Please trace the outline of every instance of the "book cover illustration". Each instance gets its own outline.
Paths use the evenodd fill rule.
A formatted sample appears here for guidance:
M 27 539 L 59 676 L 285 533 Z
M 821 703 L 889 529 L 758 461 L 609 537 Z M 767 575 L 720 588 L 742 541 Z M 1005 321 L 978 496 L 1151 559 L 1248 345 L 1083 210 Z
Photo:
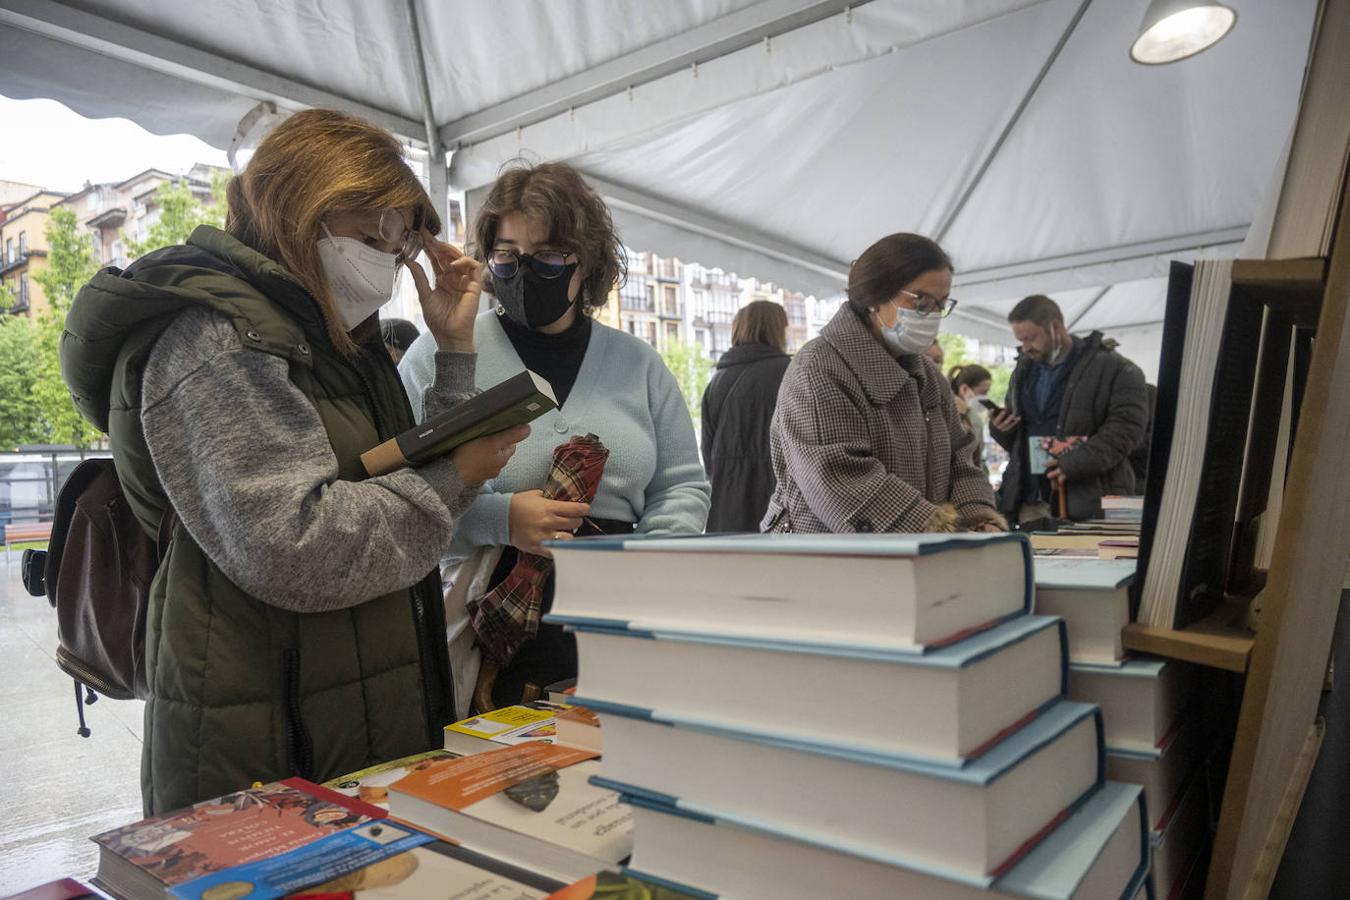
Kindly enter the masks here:
M 716 896 L 692 889 L 684 890 L 644 878 L 640 878 L 630 873 L 621 873 L 605 870 L 581 880 L 550 895 L 546 900 L 716 900 Z
M 246 897 L 257 900 L 285 897 L 333 900 L 337 898 L 437 898 L 441 900 L 541 900 L 560 885 L 555 880 L 506 864 L 462 847 L 454 846 L 401 824 L 383 820 L 332 835 L 277 857 L 225 870 L 174 888 L 173 895 L 181 900 L 195 900 Z
M 383 816 L 383 811 L 351 800 L 349 807 L 341 804 L 346 798 L 299 779 L 291 779 L 215 798 L 166 815 L 154 817 L 95 836 L 93 840 L 170 887 L 222 869 L 284 853 L 321 838 Z
M 440 749 L 412 755 L 357 771 L 326 782 L 322 785 L 345 796 L 355 797 L 361 800 L 387 809 L 388 803 L 388 785 L 415 771 L 419 771 L 438 761 L 457 758 L 462 754 L 447 750 Z
M 632 812 L 615 792 L 590 783 L 600 770 L 596 752 L 535 741 L 437 763 L 394 784 L 391 789 L 495 825 L 610 862 L 622 860 L 631 853 Z
M 555 716 L 557 709 L 539 703 L 538 707 L 521 705 L 506 707 L 466 719 L 446 726 L 446 730 L 507 745 L 540 740 L 552 743 L 556 738 Z
M 1028 443 L 1030 470 L 1033 475 L 1040 475 L 1045 473 L 1052 463 L 1081 443 L 1087 440 L 1087 436 L 1027 436 Z

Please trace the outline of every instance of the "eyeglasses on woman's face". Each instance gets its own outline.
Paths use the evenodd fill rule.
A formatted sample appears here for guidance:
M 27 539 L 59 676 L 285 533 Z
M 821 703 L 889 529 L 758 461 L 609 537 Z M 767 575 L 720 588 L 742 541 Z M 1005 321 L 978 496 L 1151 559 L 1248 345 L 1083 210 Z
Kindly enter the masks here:
M 395 255 L 400 263 L 415 259 L 424 250 L 424 240 L 420 210 L 409 212 L 393 209 L 387 209 L 381 213 L 378 225 L 378 237 L 389 245 L 400 247 Z
M 936 314 L 943 318 L 947 317 L 956 307 L 959 301 L 951 298 L 937 298 L 922 292 L 916 292 L 900 289 L 898 293 L 911 299 L 912 304 L 908 308 L 922 316 L 928 316 Z
M 488 259 L 488 268 L 495 277 L 508 280 L 516 275 L 523 260 L 538 277 L 549 280 L 560 278 L 566 271 L 568 254 L 562 251 L 548 249 L 540 250 L 533 254 L 522 254 L 518 250 L 507 247 L 499 247 L 492 251 Z

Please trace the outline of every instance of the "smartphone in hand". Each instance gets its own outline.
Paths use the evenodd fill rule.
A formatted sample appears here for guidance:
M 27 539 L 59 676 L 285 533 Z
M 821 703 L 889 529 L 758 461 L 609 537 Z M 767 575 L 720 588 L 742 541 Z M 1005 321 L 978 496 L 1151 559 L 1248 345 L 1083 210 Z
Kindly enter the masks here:
M 1002 413 L 1002 408 L 992 401 L 987 398 L 980 398 L 979 403 L 993 415 L 996 416 Z

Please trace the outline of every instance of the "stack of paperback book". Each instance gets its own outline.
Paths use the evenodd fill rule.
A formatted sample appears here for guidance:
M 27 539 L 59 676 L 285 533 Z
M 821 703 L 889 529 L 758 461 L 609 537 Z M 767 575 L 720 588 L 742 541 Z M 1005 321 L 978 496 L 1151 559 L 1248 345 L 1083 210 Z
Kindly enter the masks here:
M 570 627 L 577 635 L 580 670 L 575 701 L 600 715 L 604 754 L 596 784 L 618 791 L 633 808 L 635 830 L 630 872 L 727 896 L 849 897 L 1135 897 L 1148 877 L 1147 819 L 1140 787 L 1105 782 L 1102 719 L 1098 707 L 1067 700 L 1068 640 L 1062 618 L 1032 615 L 1031 548 L 1019 535 L 746 535 L 725 537 L 583 539 L 553 546 L 559 584 L 550 620 Z

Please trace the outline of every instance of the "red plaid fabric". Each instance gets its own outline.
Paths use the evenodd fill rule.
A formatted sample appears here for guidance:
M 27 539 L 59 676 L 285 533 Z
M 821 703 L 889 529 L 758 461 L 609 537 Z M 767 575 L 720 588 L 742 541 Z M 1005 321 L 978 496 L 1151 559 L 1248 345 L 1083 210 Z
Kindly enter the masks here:
M 552 569 L 552 559 L 521 552 L 515 566 L 499 584 L 469 604 L 469 617 L 483 652 L 503 666 L 509 663 L 521 646 L 537 633 L 541 615 L 543 585 Z M 596 435 L 590 434 L 573 438 L 555 448 L 543 496 L 549 499 L 590 503 L 595 497 L 609 452 Z

